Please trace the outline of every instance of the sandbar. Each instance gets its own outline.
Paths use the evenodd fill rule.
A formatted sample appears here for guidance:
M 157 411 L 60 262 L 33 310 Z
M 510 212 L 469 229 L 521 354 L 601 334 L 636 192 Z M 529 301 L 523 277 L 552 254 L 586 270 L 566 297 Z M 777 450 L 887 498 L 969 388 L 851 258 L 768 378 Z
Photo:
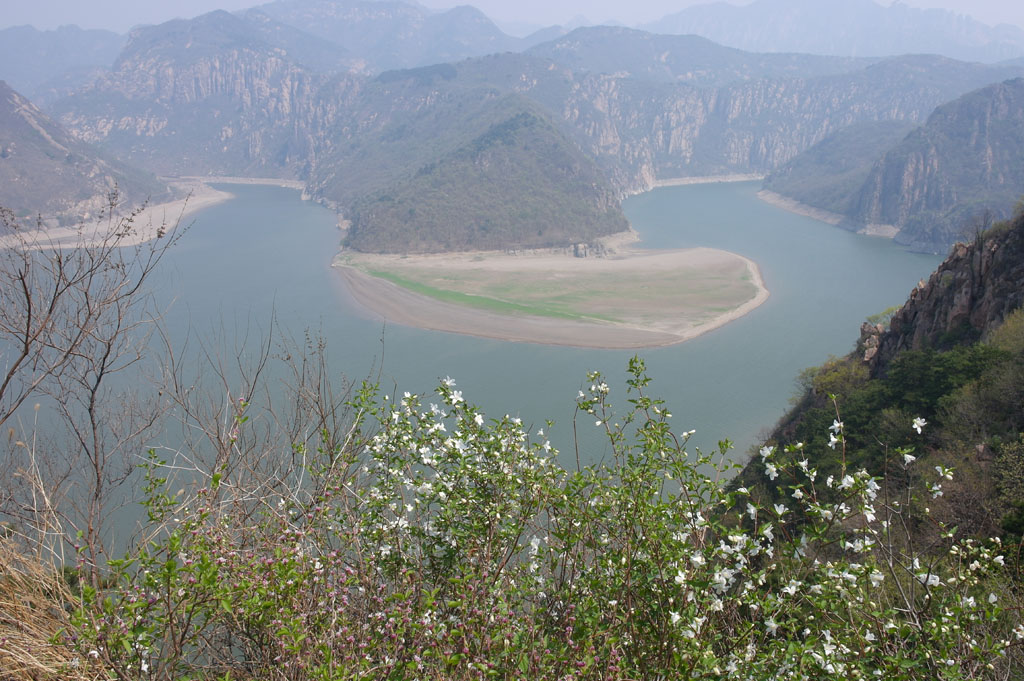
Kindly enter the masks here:
M 669 346 L 689 340 L 739 318 L 762 304 L 769 296 L 756 263 L 732 252 L 706 248 L 653 251 L 617 244 L 614 252 L 600 257 L 577 257 L 565 252 L 478 252 L 407 256 L 342 253 L 334 262 L 354 300 L 373 318 L 407 326 L 501 340 L 586 348 L 635 349 Z M 463 287 L 476 285 L 485 296 L 489 276 L 497 287 L 510 282 L 514 291 L 530 293 L 527 281 L 558 288 L 560 279 L 565 282 L 570 295 L 582 285 L 603 279 L 616 282 L 660 280 L 662 274 L 675 287 L 673 277 L 694 282 L 691 296 L 655 291 L 645 294 L 646 284 L 632 288 L 617 283 L 592 303 L 592 310 L 610 310 L 620 318 L 615 320 L 588 317 L 587 301 L 579 303 L 581 312 L 576 319 L 499 312 L 441 300 L 369 273 L 379 270 L 424 278 L 435 271 L 439 279 L 459 279 Z M 716 308 L 700 297 L 721 295 L 724 290 L 730 296 L 727 309 Z M 741 300 L 736 298 L 739 283 L 744 287 Z M 717 280 L 706 285 L 707 277 Z

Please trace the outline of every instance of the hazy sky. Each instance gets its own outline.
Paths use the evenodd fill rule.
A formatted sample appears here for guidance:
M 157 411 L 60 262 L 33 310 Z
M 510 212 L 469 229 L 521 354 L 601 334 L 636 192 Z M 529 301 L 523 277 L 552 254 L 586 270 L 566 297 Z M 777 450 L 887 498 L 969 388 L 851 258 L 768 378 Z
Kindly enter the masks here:
M 122 32 L 136 24 L 157 23 L 177 17 L 192 17 L 217 8 L 235 10 L 262 4 L 265 0 L 101 0 L 0 0 L 0 27 L 29 24 L 41 29 L 51 29 L 63 24 L 76 24 L 84 28 L 105 28 Z M 702 4 L 708 0 L 537 0 L 419 0 L 428 7 L 445 8 L 460 4 L 473 4 L 497 21 L 545 25 L 570 23 L 574 17 L 583 16 L 595 23 L 610 20 L 629 26 L 651 21 L 693 4 Z M 989 24 L 1004 22 L 1024 27 L 1024 0 L 905 0 L 907 4 L 919 7 L 942 7 L 970 15 Z M 750 0 L 732 0 L 734 4 L 748 4 Z M 889 0 L 882 0 L 882 4 L 890 4 Z

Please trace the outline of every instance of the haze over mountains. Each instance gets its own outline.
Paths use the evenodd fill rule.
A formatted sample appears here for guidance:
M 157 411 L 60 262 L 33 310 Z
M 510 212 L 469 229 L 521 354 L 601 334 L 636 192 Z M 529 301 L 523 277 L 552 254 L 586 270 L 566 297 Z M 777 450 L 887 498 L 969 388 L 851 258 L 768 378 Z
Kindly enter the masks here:
M 1024 29 L 1006 24 L 991 27 L 969 17 L 938 9 L 917 9 L 897 1 L 886 7 L 869 0 L 757 0 L 749 5 L 737 6 L 722 1 L 693 6 L 642 27 L 654 33 L 699 34 L 721 44 L 757 52 L 797 52 L 849 56 L 876 56 L 916 53 L 940 54 L 956 59 L 991 62 L 1019 57 L 1024 46 Z
M 901 134 L 927 121 L 937 107 L 980 88 L 1024 75 L 1024 62 L 977 63 L 936 56 L 889 56 L 882 42 L 865 43 L 869 36 L 905 45 L 901 31 L 914 29 L 949 52 L 980 49 L 989 61 L 1024 53 L 1024 41 L 1006 26 L 995 30 L 949 13 L 880 7 L 869 1 L 839 4 L 852 14 L 833 22 L 834 46 L 847 34 L 874 48 L 832 50 L 866 57 L 747 52 L 693 35 L 663 35 L 612 26 L 549 31 L 523 39 L 507 36 L 479 11 L 467 6 L 439 13 L 398 1 L 281 0 L 233 14 L 221 11 L 134 30 L 129 37 L 66 28 L 56 32 L 6 28 L 0 38 L 17 37 L 37 62 L 29 69 L 21 58 L 5 61 L 0 74 L 34 93 L 69 134 L 138 167 L 165 175 L 249 175 L 303 180 L 309 195 L 335 207 L 352 222 L 350 246 L 373 250 L 524 247 L 585 242 L 626 225 L 617 200 L 664 178 L 773 173 L 810 148 L 835 169 L 847 189 L 867 179 L 871 164 Z M 771 9 L 780 26 L 812 25 L 834 3 L 760 0 L 746 8 L 694 7 L 663 23 L 728 11 L 749 22 Z M 924 208 L 905 199 L 906 183 L 880 183 L 875 205 L 903 204 L 900 241 L 925 250 L 945 250 L 958 228 L 935 229 L 905 217 Z M 847 197 L 834 186 L 812 196 L 792 178 L 809 177 L 809 172 L 786 170 L 791 181 L 769 180 L 773 190 L 864 222 L 889 220 L 880 208 L 846 209 Z M 992 173 L 980 181 L 1001 184 L 998 191 L 979 194 L 1005 212 L 1015 175 Z M 844 149 L 843 136 L 869 139 L 848 159 L 821 152 L 820 143 Z M 950 224 L 967 219 L 974 208 L 957 207 L 967 189 L 947 191 Z M 74 64 L 54 47 L 81 43 L 84 57 Z M 992 129 L 994 146 L 1017 128 Z M 868 30 L 881 15 L 892 31 Z M 94 71 L 117 47 L 116 57 L 102 73 Z M 946 145 L 937 145 L 936 156 L 960 153 Z M 925 175 L 903 175 L 906 182 L 926 182 Z M 977 125 L 967 113 L 955 125 Z

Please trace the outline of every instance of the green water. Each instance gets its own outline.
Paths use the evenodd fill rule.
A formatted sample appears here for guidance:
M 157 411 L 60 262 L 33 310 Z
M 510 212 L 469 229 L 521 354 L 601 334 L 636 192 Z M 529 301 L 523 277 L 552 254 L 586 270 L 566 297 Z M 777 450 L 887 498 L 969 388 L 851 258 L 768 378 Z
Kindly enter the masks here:
M 333 213 L 299 198 L 299 192 L 275 187 L 229 185 L 237 199 L 202 211 L 168 260 L 161 287 L 167 300 L 175 299 L 166 317 L 168 328 L 223 337 L 287 331 L 300 338 L 305 328 L 320 329 L 328 340 L 333 370 L 357 380 L 378 367 L 385 390 L 428 392 L 445 376 L 453 377 L 468 398 L 494 416 L 510 413 L 539 428 L 547 418 L 556 421 L 552 441 L 571 457 L 573 400 L 589 369 L 605 371 L 613 388 L 620 384 L 631 351 L 587 350 L 498 341 L 384 324 L 349 298 L 339 275 L 328 266 L 340 240 Z M 931 272 L 941 259 L 907 252 L 887 240 L 860 236 L 767 205 L 755 198 L 759 183 L 732 183 L 663 188 L 628 199 L 623 208 L 648 248 L 703 246 L 728 249 L 757 261 L 771 296 L 765 304 L 741 319 L 682 345 L 641 352 L 655 380 L 651 392 L 667 399 L 678 430 L 697 429 L 693 441 L 704 448 L 729 437 L 742 453 L 781 416 L 794 389 L 794 377 L 803 368 L 851 350 L 864 317 L 904 301 L 916 282 Z M 594 462 L 605 455 L 591 419 L 582 419 L 583 459 Z

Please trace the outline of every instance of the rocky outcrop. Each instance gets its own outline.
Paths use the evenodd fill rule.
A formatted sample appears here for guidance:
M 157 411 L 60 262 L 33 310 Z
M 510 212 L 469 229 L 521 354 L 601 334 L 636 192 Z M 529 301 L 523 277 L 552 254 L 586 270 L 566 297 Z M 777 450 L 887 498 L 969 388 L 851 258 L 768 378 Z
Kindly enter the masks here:
M 930 347 L 941 349 L 965 340 L 981 338 L 998 325 L 1013 311 L 1024 305 L 1024 215 L 1019 215 L 1011 222 L 1005 223 L 981 235 L 971 244 L 957 244 L 948 257 L 928 279 L 913 290 L 907 302 L 891 319 L 888 332 L 877 334 L 876 351 L 869 357 L 865 355 L 874 375 L 883 375 L 889 363 L 897 354 L 905 350 Z M 866 337 L 862 328 L 862 341 Z

